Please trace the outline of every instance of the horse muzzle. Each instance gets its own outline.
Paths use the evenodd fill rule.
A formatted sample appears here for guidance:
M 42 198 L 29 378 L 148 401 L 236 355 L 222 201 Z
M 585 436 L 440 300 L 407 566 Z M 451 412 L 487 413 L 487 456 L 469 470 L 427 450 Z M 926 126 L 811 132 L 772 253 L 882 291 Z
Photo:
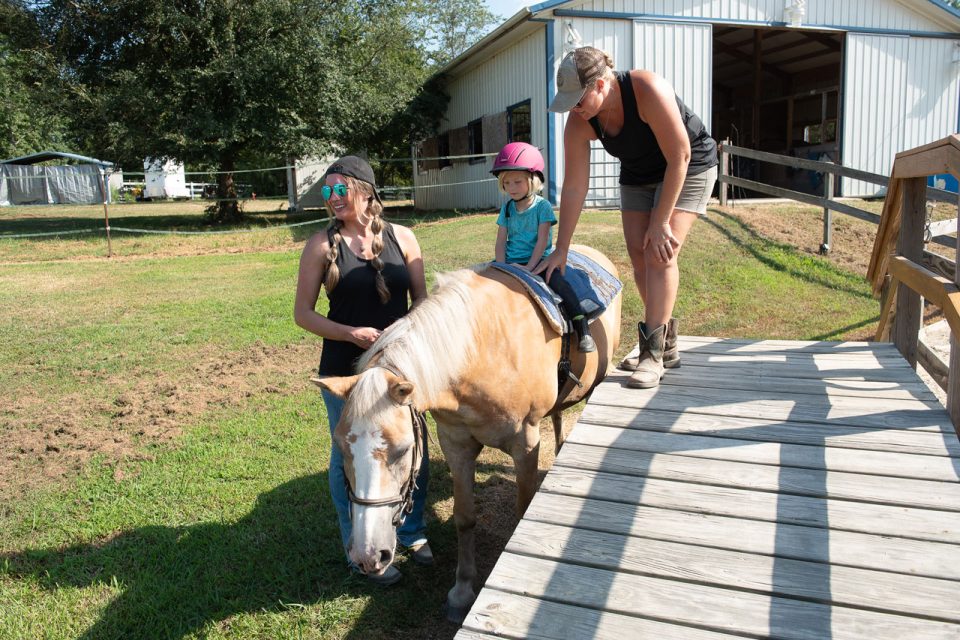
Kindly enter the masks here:
M 389 507 L 361 507 L 354 504 L 353 532 L 348 551 L 351 560 L 363 573 L 378 575 L 387 569 L 395 558 L 396 534 L 393 522 L 393 510 Z

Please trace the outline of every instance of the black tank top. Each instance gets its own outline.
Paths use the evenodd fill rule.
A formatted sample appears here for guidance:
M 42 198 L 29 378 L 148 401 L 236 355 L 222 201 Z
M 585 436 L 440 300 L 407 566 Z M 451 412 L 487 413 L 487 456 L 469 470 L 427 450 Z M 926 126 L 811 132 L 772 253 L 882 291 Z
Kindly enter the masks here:
M 605 150 L 621 161 L 620 184 L 636 186 L 653 184 L 663 181 L 667 164 L 666 160 L 649 125 L 640 119 L 632 82 L 628 72 L 617 71 L 616 75 L 621 91 L 624 115 L 623 128 L 617 136 L 605 136 L 601 126 L 596 116 L 589 121 Z M 691 156 L 686 175 L 695 175 L 703 172 L 718 164 L 716 143 L 710 136 L 700 118 L 684 104 L 680 98 L 675 98 L 690 140 Z
M 402 251 L 396 239 L 392 225 L 384 221 L 383 238 L 384 246 L 380 256 L 384 263 L 382 273 L 391 295 L 390 299 L 385 305 L 381 302 L 376 290 L 375 277 L 376 271 L 370 261 L 357 257 L 342 239 L 340 242 L 336 264 L 340 272 L 340 279 L 336 287 L 327 293 L 329 301 L 328 319 L 350 326 L 363 326 L 384 329 L 407 313 L 411 280 Z M 353 375 L 356 362 L 364 350 L 350 342 L 324 338 L 319 368 L 320 375 Z

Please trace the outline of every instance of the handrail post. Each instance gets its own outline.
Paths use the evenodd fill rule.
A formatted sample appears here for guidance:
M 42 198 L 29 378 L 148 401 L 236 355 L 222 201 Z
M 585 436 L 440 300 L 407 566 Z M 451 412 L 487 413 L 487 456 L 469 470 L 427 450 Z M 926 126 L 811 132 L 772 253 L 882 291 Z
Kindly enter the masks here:
M 720 206 L 727 206 L 729 184 L 724 179 L 729 173 L 729 161 L 730 155 L 726 148 L 729 143 L 729 138 L 720 145 L 720 169 L 719 192 L 719 202 Z
M 824 207 L 823 212 L 823 241 L 820 247 L 820 254 L 826 254 L 830 251 L 832 239 L 832 210 L 828 207 Z M 832 201 L 834 192 L 834 182 L 835 178 L 834 174 L 830 172 L 826 172 L 824 176 L 824 198 Z
M 960 437 L 960 348 L 958 348 L 958 337 L 951 330 L 949 366 L 947 384 L 947 409 L 956 432 Z M 960 267 L 954 270 L 954 283 L 960 285 Z M 958 242 L 955 257 L 955 264 L 960 264 L 960 242 Z M 958 205 L 958 228 L 960 228 L 960 205 Z
M 916 263 L 920 263 L 922 259 L 925 227 L 926 207 L 926 178 L 909 178 L 903 180 L 903 194 L 901 210 L 901 224 L 897 250 L 898 254 Z M 922 316 L 922 302 L 920 294 L 900 282 L 897 292 L 896 309 L 892 331 L 893 341 L 900 352 L 912 367 L 916 368 L 918 343 Z

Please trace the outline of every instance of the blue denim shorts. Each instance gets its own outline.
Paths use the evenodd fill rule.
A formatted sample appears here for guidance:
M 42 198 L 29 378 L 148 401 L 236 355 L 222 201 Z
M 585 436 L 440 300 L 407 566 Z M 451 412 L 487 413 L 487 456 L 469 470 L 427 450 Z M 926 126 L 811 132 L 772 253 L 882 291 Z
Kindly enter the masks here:
M 706 207 L 718 175 L 718 169 L 716 166 L 699 174 L 686 177 L 674 209 L 692 212 L 702 216 L 706 216 Z M 631 185 L 620 185 L 621 211 L 630 211 L 651 212 L 655 207 L 661 194 L 663 182 L 637 186 Z

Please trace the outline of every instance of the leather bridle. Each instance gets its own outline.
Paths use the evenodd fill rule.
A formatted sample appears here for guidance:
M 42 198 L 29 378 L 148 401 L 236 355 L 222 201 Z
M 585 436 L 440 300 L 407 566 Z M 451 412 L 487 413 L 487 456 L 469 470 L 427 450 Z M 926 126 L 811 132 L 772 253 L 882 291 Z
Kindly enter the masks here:
M 405 516 L 413 510 L 413 494 L 416 487 L 416 481 L 423 459 L 427 426 L 424 414 L 417 411 L 412 403 L 407 405 L 409 407 L 414 437 L 414 443 L 411 449 L 412 458 L 409 475 L 398 494 L 383 498 L 370 499 L 357 497 L 353 491 L 346 473 L 344 475 L 348 499 L 353 504 L 364 506 L 377 506 L 398 505 L 392 521 L 394 527 L 400 526 Z M 391 367 L 378 364 L 376 366 L 387 370 L 402 378 L 400 374 Z

